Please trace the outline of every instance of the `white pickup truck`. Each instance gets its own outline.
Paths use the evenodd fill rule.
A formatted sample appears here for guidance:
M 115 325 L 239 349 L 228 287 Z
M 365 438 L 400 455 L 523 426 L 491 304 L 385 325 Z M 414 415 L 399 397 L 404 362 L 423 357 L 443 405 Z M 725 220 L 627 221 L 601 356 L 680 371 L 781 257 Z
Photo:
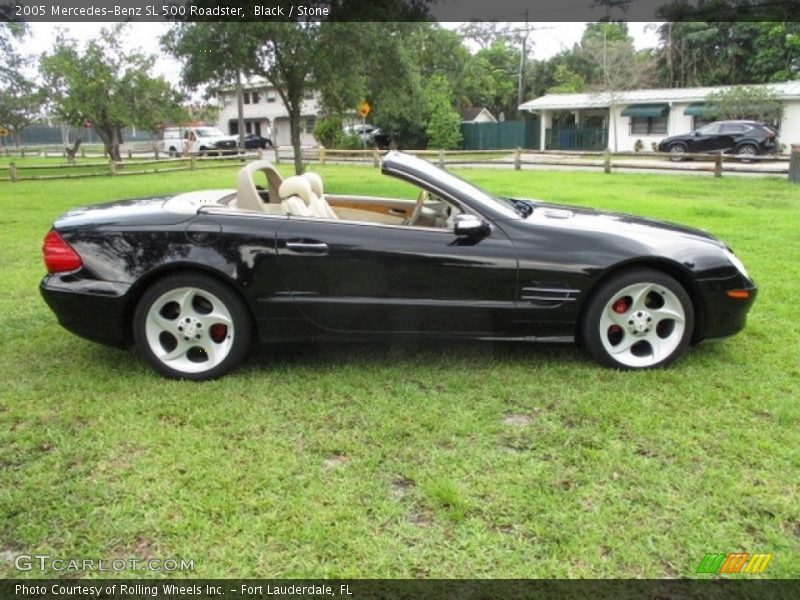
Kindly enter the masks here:
M 226 135 L 216 127 L 202 126 L 190 126 L 188 127 L 169 127 L 164 130 L 161 150 L 172 156 L 176 156 L 188 154 L 211 154 L 236 152 L 238 144 L 238 137 Z

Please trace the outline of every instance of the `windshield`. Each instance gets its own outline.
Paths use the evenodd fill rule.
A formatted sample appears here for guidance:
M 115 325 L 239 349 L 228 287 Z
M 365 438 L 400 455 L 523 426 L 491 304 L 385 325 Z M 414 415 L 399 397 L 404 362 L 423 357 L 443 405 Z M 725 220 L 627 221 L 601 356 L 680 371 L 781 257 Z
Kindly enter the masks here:
M 405 154 L 397 153 L 393 158 L 414 168 L 426 174 L 431 181 L 437 181 L 444 186 L 452 189 L 459 195 L 467 196 L 506 218 L 515 218 L 526 217 L 530 212 L 528 206 L 521 206 L 517 201 L 495 196 L 487 192 L 447 170 L 440 169 L 435 165 L 423 159 Z
M 219 129 L 212 127 L 203 127 L 199 128 L 196 128 L 197 135 L 200 137 L 224 137 L 224 134 Z

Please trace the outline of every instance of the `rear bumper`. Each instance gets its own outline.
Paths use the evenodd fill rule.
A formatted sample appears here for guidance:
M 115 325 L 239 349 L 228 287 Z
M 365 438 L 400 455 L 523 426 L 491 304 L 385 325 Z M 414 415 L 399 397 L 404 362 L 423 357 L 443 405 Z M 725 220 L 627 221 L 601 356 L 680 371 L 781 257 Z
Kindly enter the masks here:
M 40 291 L 46 303 L 55 314 L 60 324 L 69 331 L 84 338 L 107 345 L 118 346 L 128 345 L 131 341 L 127 326 L 126 301 L 130 285 L 124 284 L 82 279 L 72 274 L 63 275 L 46 275 L 40 283 Z

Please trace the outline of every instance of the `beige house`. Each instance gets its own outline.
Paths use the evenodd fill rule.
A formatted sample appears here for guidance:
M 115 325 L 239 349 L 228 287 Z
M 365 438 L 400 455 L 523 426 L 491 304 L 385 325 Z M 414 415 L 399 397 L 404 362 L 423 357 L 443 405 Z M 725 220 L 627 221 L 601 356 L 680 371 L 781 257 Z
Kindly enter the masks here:
M 264 81 L 255 80 L 246 83 L 243 87 L 243 108 L 245 132 L 258 134 L 271 139 L 274 145 L 291 145 L 288 111 L 276 89 Z M 222 90 L 219 96 L 220 108 L 217 125 L 222 131 L 232 135 L 238 135 L 238 113 L 235 89 Z M 308 93 L 303 103 L 301 122 L 301 145 L 317 146 L 313 133 L 319 108 L 315 93 Z

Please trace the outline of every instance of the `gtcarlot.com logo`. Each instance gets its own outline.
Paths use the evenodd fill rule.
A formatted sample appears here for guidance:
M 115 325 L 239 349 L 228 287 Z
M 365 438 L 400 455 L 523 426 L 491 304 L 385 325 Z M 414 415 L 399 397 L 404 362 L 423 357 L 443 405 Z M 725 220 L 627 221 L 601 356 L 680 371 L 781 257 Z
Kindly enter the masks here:
M 697 568 L 696 573 L 717 574 L 758 574 L 763 573 L 772 558 L 773 554 L 738 552 L 732 552 L 730 553 L 710 553 L 705 555 Z
M 142 559 L 134 558 L 96 559 L 62 558 L 54 558 L 49 555 L 42 554 L 30 555 L 23 554 L 15 557 L 14 566 L 21 571 L 33 571 L 31 570 L 62 572 L 111 572 L 134 571 L 159 571 L 163 572 L 194 571 L 194 560 L 188 560 L 181 558 L 170 558 L 164 559 L 156 558 Z

